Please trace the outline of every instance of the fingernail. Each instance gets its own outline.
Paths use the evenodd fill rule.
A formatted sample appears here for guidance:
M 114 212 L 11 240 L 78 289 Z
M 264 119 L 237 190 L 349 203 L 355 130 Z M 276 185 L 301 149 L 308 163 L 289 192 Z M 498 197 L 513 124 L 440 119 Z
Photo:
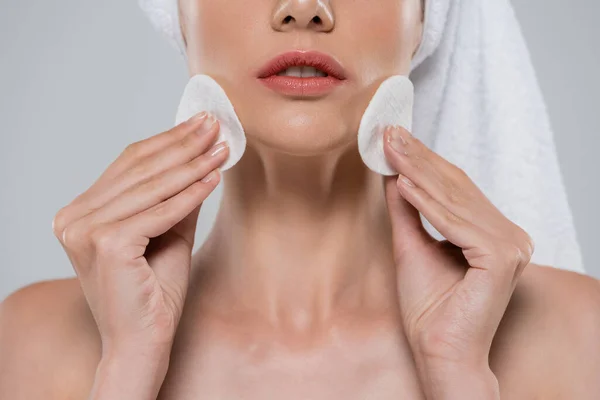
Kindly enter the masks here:
M 212 147 L 211 150 L 210 156 L 215 156 L 219 153 L 223 151 L 228 145 L 229 144 L 225 141 L 224 141 L 222 142 L 221 142 Z
M 415 184 L 407 177 L 401 174 L 399 174 L 399 179 L 403 182 L 410 187 L 415 187 Z
M 402 136 L 400 132 L 401 127 L 396 126 L 388 128 L 388 135 L 387 140 L 390 144 L 393 149 L 399 153 L 404 155 L 408 155 L 405 149 L 406 141 Z
M 216 170 L 213 170 L 201 180 L 201 182 L 206 183 L 210 182 L 212 179 L 216 177 Z
M 200 120 L 204 118 L 207 114 L 205 111 L 202 111 L 192 116 L 189 120 L 191 122 L 195 122 Z
M 206 115 L 206 117 L 199 127 L 196 131 L 197 135 L 201 135 L 210 130 L 215 123 L 216 121 L 216 117 L 214 117 L 214 115 L 209 112 Z
M 215 115 L 209 112 L 208 117 L 205 123 L 206 123 L 207 127 L 211 127 L 216 123 L 217 119 Z

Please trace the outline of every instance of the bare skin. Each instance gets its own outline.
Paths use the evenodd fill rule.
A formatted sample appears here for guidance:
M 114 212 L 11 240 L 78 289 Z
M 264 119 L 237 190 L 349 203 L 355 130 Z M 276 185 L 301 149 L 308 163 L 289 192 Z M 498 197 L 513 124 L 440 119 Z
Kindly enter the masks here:
M 144 394 L 134 399 L 150 399 L 156 386 L 158 399 L 239 398 L 333 399 L 424 399 L 429 389 L 420 376 L 400 308 L 405 294 L 395 263 L 400 246 L 410 242 L 390 222 L 389 208 L 393 184 L 383 187 L 381 178 L 362 165 L 354 141 L 361 113 L 379 83 L 389 75 L 406 73 L 422 32 L 418 0 L 372 2 L 365 0 L 344 3 L 288 1 L 286 13 L 277 13 L 272 1 L 229 1 L 227 8 L 210 0 L 182 0 L 181 5 L 191 72 L 213 75 L 229 93 L 248 135 L 248 150 L 241 162 L 223 175 L 224 198 L 209 239 L 188 263 L 183 256 L 189 249 L 199 206 L 186 202 L 192 212 L 169 236 L 179 247 L 176 253 L 157 253 L 147 259 L 165 289 L 166 302 L 149 330 L 128 312 L 137 308 L 129 302 L 136 286 L 101 288 L 87 270 L 105 270 L 119 263 L 94 264 L 79 257 L 72 240 L 90 224 L 78 223 L 86 215 L 113 217 L 141 199 L 113 203 L 112 212 L 82 210 L 99 192 L 109 197 L 107 187 L 127 186 L 122 176 L 110 185 L 110 177 L 119 177 L 133 157 L 121 157 L 89 192 L 60 216 L 55 227 L 80 278 L 42 283 L 19 290 L 4 301 L 0 310 L 0 399 L 100 399 L 116 387 L 115 375 L 127 381 L 151 382 L 147 387 L 122 389 Z M 522 271 L 508 304 L 489 351 L 489 366 L 505 399 L 596 399 L 600 390 L 600 283 L 594 278 L 531 263 Z M 314 102 L 290 101 L 263 89 L 248 73 L 277 53 L 294 47 L 314 48 L 334 54 L 346 68 L 350 81 L 348 87 L 331 97 Z M 199 205 L 220 179 L 201 187 L 195 199 Z M 217 160 L 198 165 L 198 180 L 217 165 Z M 310 24 L 314 15 L 302 5 L 311 2 L 324 24 Z M 209 139 L 186 147 L 202 154 L 209 146 Z M 113 244 L 109 229 L 96 236 L 105 247 Z M 183 141 L 185 128 L 161 137 Z M 427 177 L 419 175 L 410 177 L 425 187 Z M 360 37 L 353 34 L 357 26 L 369 26 Z M 100 364 L 118 352 L 118 363 Z M 167 343 L 170 355 L 164 364 L 164 347 L 156 343 Z M 282 23 L 286 14 L 295 17 L 291 25 Z M 409 212 L 393 216 L 409 221 Z M 165 142 L 152 151 L 166 150 Z M 492 213 L 485 222 L 492 227 Z M 125 283 L 124 276 L 111 282 Z M 136 172 L 151 173 L 147 167 Z
M 274 328 L 247 312 L 214 312 L 201 307 L 201 300 L 189 298 L 173 348 L 170 367 L 159 399 L 261 399 L 278 398 L 301 399 L 365 398 L 388 399 L 424 399 L 396 310 L 364 306 L 355 308 L 351 315 L 337 317 L 313 332 L 304 333 Z M 582 275 L 549 267 L 529 265 L 521 277 L 495 339 L 490 356 L 490 364 L 499 381 L 502 398 L 519 400 L 542 399 L 596 399 L 598 394 L 600 317 L 598 311 L 600 292 L 597 281 Z M 3 397 L 19 400 L 40 399 L 87 399 L 93 384 L 97 366 L 101 358 L 101 341 L 88 305 L 76 278 L 38 283 L 20 290 L 7 299 L 1 308 L 0 393 Z

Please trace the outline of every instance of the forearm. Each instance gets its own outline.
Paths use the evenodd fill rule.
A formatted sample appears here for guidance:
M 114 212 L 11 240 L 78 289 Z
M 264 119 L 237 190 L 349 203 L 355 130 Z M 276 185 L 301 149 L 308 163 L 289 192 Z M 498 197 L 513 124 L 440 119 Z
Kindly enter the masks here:
M 110 400 L 117 399 L 140 400 L 156 400 L 161 386 L 167 373 L 170 349 L 163 349 L 155 351 L 145 353 L 133 352 L 105 355 L 98 365 L 92 390 L 88 400 Z

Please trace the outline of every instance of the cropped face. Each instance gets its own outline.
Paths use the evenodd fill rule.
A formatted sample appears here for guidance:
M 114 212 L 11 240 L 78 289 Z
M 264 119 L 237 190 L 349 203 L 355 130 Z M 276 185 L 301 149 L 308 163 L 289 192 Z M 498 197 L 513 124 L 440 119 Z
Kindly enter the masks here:
M 361 117 L 371 98 L 382 81 L 393 75 L 409 75 L 410 61 L 420 42 L 422 31 L 422 15 L 421 0 L 179 0 L 182 31 L 186 42 L 190 75 L 207 74 L 217 81 L 227 93 L 245 130 L 249 145 L 257 142 L 277 150 L 296 155 L 309 155 L 320 154 L 347 144 L 356 139 Z M 280 61 L 270 77 L 266 77 L 264 67 L 278 55 L 299 50 L 318 52 L 317 57 L 305 59 L 301 57 Z M 327 61 L 318 56 L 323 53 L 338 63 L 341 71 L 327 71 Z M 316 61 L 315 69 L 302 67 Z M 298 67 L 285 70 L 289 64 Z

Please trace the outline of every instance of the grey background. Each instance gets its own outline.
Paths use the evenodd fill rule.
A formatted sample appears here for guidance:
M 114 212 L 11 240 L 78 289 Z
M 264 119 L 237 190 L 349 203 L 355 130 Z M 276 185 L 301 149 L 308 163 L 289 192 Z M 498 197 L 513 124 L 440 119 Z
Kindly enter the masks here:
M 91 185 L 128 144 L 165 130 L 172 126 L 176 106 L 188 78 L 184 63 L 174 48 L 153 29 L 134 1 L 105 0 L 101 2 L 28 0 L 0 0 L 0 300 L 19 287 L 39 280 L 74 276 L 70 262 L 50 228 L 56 212 Z M 600 203 L 599 116 L 597 95 L 600 91 L 598 40 L 600 36 L 600 26 L 595 19 L 600 10 L 597 0 L 512 0 L 529 46 L 551 117 L 563 172 L 588 275 L 600 277 L 600 258 L 595 250 L 595 235 L 600 222 L 598 207 Z M 198 247 L 211 225 L 221 192 L 219 187 L 204 204 L 196 237 Z

